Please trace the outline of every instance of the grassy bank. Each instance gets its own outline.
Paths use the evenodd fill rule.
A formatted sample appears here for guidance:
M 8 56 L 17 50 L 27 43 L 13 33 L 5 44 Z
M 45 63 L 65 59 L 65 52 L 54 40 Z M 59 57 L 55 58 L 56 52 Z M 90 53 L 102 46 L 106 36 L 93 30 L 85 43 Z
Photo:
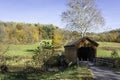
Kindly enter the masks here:
M 120 57 L 120 43 L 108 42 L 98 42 L 99 44 L 99 46 L 97 50 L 97 57 L 111 57 L 111 54 L 113 50 L 116 50 L 118 53 Z

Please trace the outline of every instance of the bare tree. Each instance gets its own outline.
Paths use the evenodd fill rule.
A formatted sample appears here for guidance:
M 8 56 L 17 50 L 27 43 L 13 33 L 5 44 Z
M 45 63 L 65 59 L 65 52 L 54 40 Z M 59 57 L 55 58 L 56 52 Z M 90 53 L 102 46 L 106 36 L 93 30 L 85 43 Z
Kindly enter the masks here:
M 65 24 L 66 23 L 67 28 L 70 30 L 74 30 L 80 32 L 83 38 L 85 36 L 86 32 L 92 30 L 90 29 L 95 29 L 102 25 L 104 25 L 104 19 L 101 14 L 99 9 L 97 7 L 95 3 L 95 0 L 69 0 L 67 4 L 68 8 L 67 10 L 62 13 L 62 20 Z

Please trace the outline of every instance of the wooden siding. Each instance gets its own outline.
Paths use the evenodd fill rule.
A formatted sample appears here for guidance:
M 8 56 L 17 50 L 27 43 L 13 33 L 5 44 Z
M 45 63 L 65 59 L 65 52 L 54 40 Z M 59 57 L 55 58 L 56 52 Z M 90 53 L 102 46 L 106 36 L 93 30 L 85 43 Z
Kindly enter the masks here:
M 77 55 L 76 56 L 77 51 L 75 47 L 66 47 L 65 50 L 65 54 L 64 54 L 68 60 L 68 64 L 70 62 L 76 61 Z
M 88 38 L 81 38 L 81 39 L 73 41 L 65 46 L 64 45 L 65 51 L 64 55 L 66 56 L 68 64 L 70 62 L 76 62 L 78 55 L 77 56 L 78 52 L 78 49 L 82 47 L 92 47 L 90 48 L 94 51 L 90 52 L 92 53 L 90 57 L 94 59 L 96 56 L 97 48 L 99 44 L 98 44 L 90 39 Z

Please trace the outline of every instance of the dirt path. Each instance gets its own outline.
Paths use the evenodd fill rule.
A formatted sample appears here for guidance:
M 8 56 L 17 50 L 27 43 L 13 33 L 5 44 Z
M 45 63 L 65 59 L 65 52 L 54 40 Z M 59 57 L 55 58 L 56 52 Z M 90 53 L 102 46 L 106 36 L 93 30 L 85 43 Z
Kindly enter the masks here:
M 95 80 L 120 80 L 120 73 L 118 73 L 108 70 L 109 69 L 98 67 L 93 65 L 91 66 L 90 67 L 90 71 L 91 71 L 93 75 Z
M 80 61 L 80 65 L 84 66 L 88 66 L 88 67 L 92 74 L 95 80 L 120 80 L 120 71 L 119 73 L 111 71 L 108 69 L 104 67 L 105 68 L 96 66 L 94 64 L 88 61 Z

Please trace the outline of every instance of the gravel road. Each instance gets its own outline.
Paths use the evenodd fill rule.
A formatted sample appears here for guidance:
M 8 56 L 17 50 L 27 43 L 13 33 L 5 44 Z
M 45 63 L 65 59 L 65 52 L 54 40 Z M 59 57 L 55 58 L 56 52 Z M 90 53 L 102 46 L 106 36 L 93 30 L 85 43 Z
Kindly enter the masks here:
M 93 65 L 89 67 L 90 70 L 93 75 L 95 80 L 120 80 L 120 72 L 114 72 L 106 68 L 95 66 Z

